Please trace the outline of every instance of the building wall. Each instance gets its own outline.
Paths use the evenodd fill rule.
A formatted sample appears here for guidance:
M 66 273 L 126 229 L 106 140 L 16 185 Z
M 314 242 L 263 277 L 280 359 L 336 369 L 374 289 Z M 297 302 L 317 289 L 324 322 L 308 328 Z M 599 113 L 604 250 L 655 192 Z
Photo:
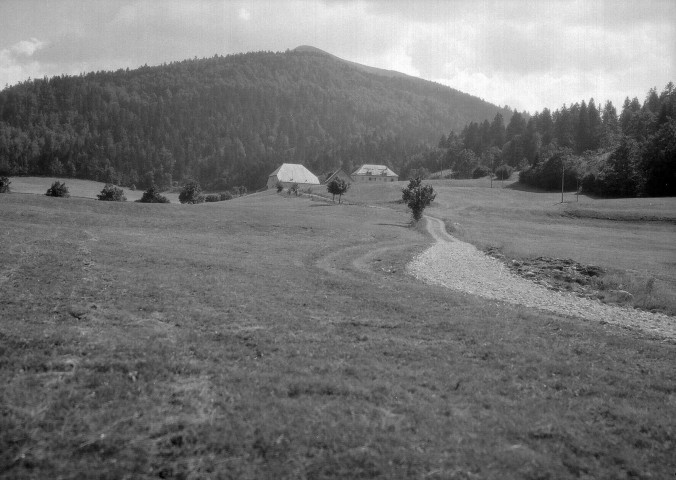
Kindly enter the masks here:
M 284 188 L 288 188 L 295 183 L 302 189 L 309 187 L 319 187 L 320 184 L 311 183 L 288 182 L 281 182 Z M 267 187 L 269 189 L 275 189 L 278 179 L 276 176 L 268 176 Z
M 386 182 L 393 182 L 398 181 L 398 177 L 387 176 L 377 175 L 352 175 L 355 182 L 363 183 Z

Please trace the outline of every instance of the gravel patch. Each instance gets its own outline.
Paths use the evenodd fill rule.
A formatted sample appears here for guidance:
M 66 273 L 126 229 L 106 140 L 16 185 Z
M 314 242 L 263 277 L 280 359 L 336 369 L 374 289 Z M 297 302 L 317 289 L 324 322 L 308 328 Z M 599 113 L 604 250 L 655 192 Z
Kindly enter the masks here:
M 588 320 L 643 330 L 676 341 L 676 317 L 605 304 L 593 299 L 582 298 L 570 293 L 553 291 L 512 273 L 502 262 L 488 256 L 470 244 L 457 240 L 446 232 L 444 223 L 440 220 L 432 217 L 426 217 L 428 230 L 436 241 L 435 245 L 416 257 L 407 267 L 408 271 L 417 278 L 426 282 L 486 298 Z

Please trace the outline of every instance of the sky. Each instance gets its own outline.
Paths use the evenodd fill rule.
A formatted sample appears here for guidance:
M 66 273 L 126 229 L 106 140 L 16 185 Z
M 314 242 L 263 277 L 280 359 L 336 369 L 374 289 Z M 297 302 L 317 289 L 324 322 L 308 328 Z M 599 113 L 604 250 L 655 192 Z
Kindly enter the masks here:
M 255 0 L 243 1 L 204 0 L 0 0 L 0 88 L 32 78 L 162 64 L 179 60 L 262 50 L 278 52 L 309 44 L 347 60 L 404 73 L 440 83 L 500 105 L 531 113 L 593 98 L 598 106 L 609 100 L 620 110 L 625 97 L 644 99 L 650 87 L 662 91 L 668 82 L 676 80 L 676 0 L 374 0 L 352 1 L 326 0 Z

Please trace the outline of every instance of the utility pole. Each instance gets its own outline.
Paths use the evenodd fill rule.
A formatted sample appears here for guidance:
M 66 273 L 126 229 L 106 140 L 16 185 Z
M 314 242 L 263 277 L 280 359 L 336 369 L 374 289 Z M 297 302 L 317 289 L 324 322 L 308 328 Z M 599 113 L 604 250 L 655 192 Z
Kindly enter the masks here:
M 562 157 L 561 161 L 562 161 L 561 181 L 561 203 L 565 202 L 564 201 L 564 171 L 565 167 L 564 160 Z
M 494 174 L 494 158 L 492 154 L 491 157 L 491 163 L 490 182 L 490 187 L 492 190 L 492 186 Z

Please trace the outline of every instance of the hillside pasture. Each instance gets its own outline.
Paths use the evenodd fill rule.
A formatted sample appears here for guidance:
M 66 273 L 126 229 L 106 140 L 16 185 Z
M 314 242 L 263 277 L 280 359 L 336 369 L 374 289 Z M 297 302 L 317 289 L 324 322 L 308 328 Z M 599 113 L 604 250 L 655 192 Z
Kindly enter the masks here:
M 71 197 L 95 199 L 104 187 L 105 183 L 87 180 L 55 177 L 10 177 L 11 183 L 10 188 L 13 193 L 20 193 L 41 195 L 44 194 L 54 181 L 64 182 L 68 188 Z M 143 189 L 135 190 L 131 190 L 125 187 L 119 187 L 124 190 L 124 194 L 128 201 L 135 201 L 140 199 L 144 193 Z M 178 193 L 172 192 L 161 193 L 169 199 L 171 203 L 179 203 L 178 197 Z
M 404 272 L 407 261 L 431 241 L 418 229 L 410 229 L 406 210 L 326 203 L 266 192 L 218 204 L 160 206 L 17 194 L 0 196 L 0 334 L 0 476 L 11 478 L 72 478 L 96 473 L 97 478 L 630 478 L 668 478 L 674 471 L 676 373 L 673 368 L 676 345 L 647 334 L 488 301 L 418 282 Z M 463 198 L 440 185 L 441 201 L 429 212 L 455 217 L 449 206 Z M 354 187 L 352 200 L 377 193 Z M 394 195 L 397 186 L 382 192 Z
M 508 260 L 539 257 L 568 258 L 582 263 L 601 266 L 607 273 L 606 278 L 609 289 L 617 288 L 629 290 L 634 294 L 636 305 L 676 315 L 676 198 L 599 199 L 567 192 L 561 204 L 561 193 L 522 190 L 515 180 L 505 181 L 504 188 L 495 180 L 491 190 L 489 178 L 472 180 L 431 180 L 426 182 L 434 186 L 437 196 L 425 213 L 442 219 L 446 222 L 449 233 L 482 249 L 491 248 L 501 252 Z M 406 181 L 391 184 L 371 185 L 355 185 L 348 192 L 346 201 L 379 205 L 406 212 L 406 206 L 398 202 Z

